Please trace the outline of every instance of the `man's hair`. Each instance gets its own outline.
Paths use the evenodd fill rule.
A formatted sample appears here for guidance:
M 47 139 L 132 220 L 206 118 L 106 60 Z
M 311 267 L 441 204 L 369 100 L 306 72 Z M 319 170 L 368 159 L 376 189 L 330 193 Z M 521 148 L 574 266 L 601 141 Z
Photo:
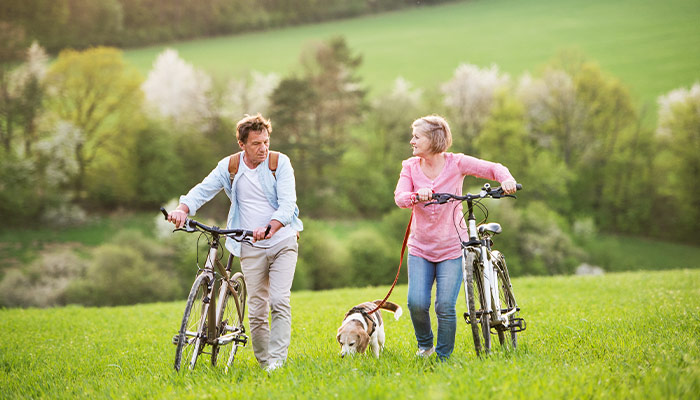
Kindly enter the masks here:
M 271 126 L 270 121 L 266 119 L 259 113 L 254 116 L 246 114 L 246 116 L 237 123 L 236 132 L 236 136 L 239 141 L 246 144 L 249 133 L 252 132 L 263 131 L 263 129 L 267 131 L 268 135 L 270 135 L 272 130 Z
M 412 128 L 413 128 L 427 136 L 430 142 L 430 151 L 437 154 L 445 151 L 452 145 L 452 138 L 449 126 L 446 120 L 442 117 L 438 115 L 429 115 L 415 120 L 412 124 Z

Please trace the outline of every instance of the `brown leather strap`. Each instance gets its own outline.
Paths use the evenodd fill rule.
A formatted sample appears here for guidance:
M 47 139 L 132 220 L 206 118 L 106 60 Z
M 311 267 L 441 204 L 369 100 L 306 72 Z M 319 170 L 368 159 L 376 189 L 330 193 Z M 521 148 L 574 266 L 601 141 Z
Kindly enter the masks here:
M 279 156 L 280 153 L 276 151 L 270 151 L 269 154 L 269 168 L 276 179 L 276 175 L 275 175 L 278 164 Z
M 229 163 L 228 170 L 230 174 L 230 179 L 232 185 L 235 176 L 238 170 L 240 159 L 242 152 L 242 151 L 232 155 L 229 160 Z
M 230 174 L 230 179 L 232 185 L 234 178 L 237 173 L 240 162 L 240 158 L 243 151 L 231 155 L 229 161 L 228 170 Z M 269 161 L 268 166 L 272 173 L 276 179 L 276 171 L 278 164 L 279 157 L 280 153 L 276 151 L 269 151 Z
M 401 251 L 400 260 L 396 276 L 394 281 L 389 291 L 383 300 L 378 304 L 376 308 L 369 312 L 368 311 L 368 315 L 373 313 L 380 309 L 385 303 L 391 294 L 397 282 L 399 276 L 404 255 L 407 246 L 407 242 L 410 234 L 410 230 L 413 214 L 413 210 L 409 219 L 404 238 Z

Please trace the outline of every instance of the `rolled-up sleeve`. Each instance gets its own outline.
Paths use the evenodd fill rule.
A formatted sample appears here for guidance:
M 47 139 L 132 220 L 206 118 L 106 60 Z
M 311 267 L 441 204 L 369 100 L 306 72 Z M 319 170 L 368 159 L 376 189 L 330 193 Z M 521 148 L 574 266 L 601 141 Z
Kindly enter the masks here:
M 509 179 L 514 179 L 507 167 L 506 167 L 499 163 L 492 162 L 461 154 L 456 154 L 458 161 L 458 166 L 461 173 L 465 175 L 469 175 L 500 182 L 503 182 Z
M 271 219 L 277 220 L 285 226 L 289 225 L 292 221 L 297 209 L 296 204 L 297 198 L 294 172 L 290 160 L 286 155 L 280 153 L 279 165 L 276 171 L 278 209 L 272 214 Z
M 224 187 L 225 181 L 229 176 L 227 168 L 228 163 L 227 157 L 219 162 L 217 166 L 198 184 L 191 189 L 187 194 L 180 197 L 180 203 L 187 205 L 189 209 L 189 215 L 191 216 L 195 215 L 197 210 L 204 204 L 210 200 L 220 192 Z M 224 168 L 225 171 L 220 170 Z
M 412 196 L 414 191 L 414 186 L 411 174 L 410 167 L 411 160 L 404 160 L 402 163 L 402 169 L 397 184 L 394 195 L 396 205 L 401 208 L 409 208 L 413 206 Z

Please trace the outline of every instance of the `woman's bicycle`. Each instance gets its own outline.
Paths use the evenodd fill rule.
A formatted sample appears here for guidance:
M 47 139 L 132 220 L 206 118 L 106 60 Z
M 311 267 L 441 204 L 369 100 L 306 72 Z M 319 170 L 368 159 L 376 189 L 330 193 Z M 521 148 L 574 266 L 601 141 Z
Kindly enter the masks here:
M 188 297 L 179 331 L 173 338 L 173 344 L 177 345 L 174 366 L 175 370 L 179 371 L 183 362 L 192 370 L 201 354 L 211 354 L 211 366 L 215 366 L 222 347 L 232 343 L 226 366 L 226 372 L 234 360 L 238 348 L 247 344 L 248 339 L 243 321 L 245 316 L 246 296 L 246 287 L 244 277 L 240 271 L 231 275 L 231 267 L 234 256 L 230 255 L 225 268 L 218 257 L 221 235 L 240 241 L 248 241 L 252 236 L 252 231 L 237 229 L 229 230 L 221 229 L 215 226 L 208 226 L 191 219 L 186 219 L 184 227 L 176 230 L 190 233 L 199 232 L 207 237 L 209 248 L 204 268 L 200 268 L 198 263 L 198 271 Z M 161 211 L 167 218 L 168 212 L 162 207 Z M 210 352 L 204 351 L 210 345 Z
M 488 209 L 481 203 L 481 199 L 488 198 L 499 199 L 503 197 L 516 197 L 505 194 L 501 187 L 493 188 L 487 182 L 478 194 L 467 194 L 462 196 L 446 193 L 436 193 L 432 195 L 433 200 L 425 205 L 440 204 L 454 201 L 467 202 L 468 242 L 460 239 L 463 253 L 463 277 L 465 288 L 465 298 L 468 311 L 464 313 L 465 320 L 471 327 L 477 356 L 481 355 L 482 349 L 480 334 L 483 338 L 483 350 L 487 355 L 491 348 L 491 333 L 497 333 L 501 346 L 516 348 L 517 344 L 516 334 L 526 329 L 525 320 L 516 316 L 520 310 L 515 299 L 505 259 L 502 253 L 492 248 L 492 237 L 502 231 L 500 224 L 494 222 L 477 225 L 473 210 L 475 205 L 485 213 L 484 223 L 488 217 Z M 517 189 L 523 189 L 519 183 Z

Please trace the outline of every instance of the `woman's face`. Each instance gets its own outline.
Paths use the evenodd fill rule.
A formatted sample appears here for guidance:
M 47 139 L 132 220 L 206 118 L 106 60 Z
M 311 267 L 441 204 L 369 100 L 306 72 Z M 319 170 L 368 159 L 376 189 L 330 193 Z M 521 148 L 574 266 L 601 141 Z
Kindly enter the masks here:
M 419 131 L 414 128 L 412 134 L 412 138 L 410 142 L 413 149 L 413 156 L 423 157 L 431 154 L 430 149 L 431 145 L 430 141 L 425 133 Z

